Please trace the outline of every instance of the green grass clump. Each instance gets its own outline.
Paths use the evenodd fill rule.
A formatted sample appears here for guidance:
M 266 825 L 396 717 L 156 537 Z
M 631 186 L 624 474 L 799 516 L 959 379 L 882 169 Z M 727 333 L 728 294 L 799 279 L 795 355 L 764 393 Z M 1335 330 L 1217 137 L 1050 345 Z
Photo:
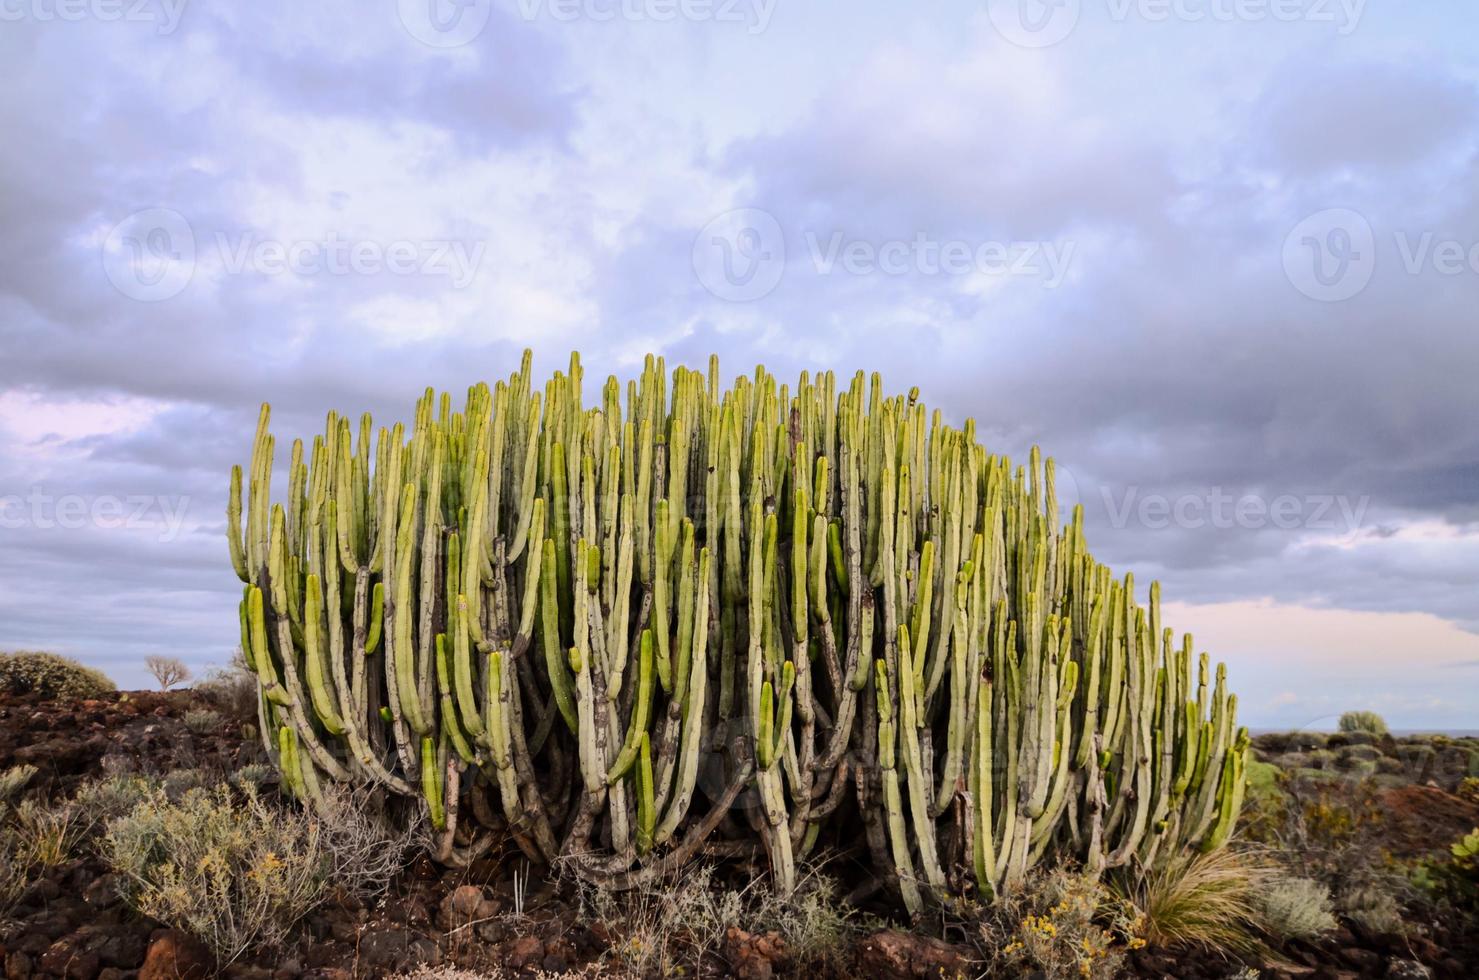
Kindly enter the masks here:
M 1342 913 L 1366 932 L 1381 935 L 1399 935 L 1404 931 L 1400 904 L 1390 890 L 1378 882 L 1358 882 L 1348 886 L 1339 894 L 1338 905 Z
M 53 698 L 91 698 L 116 691 L 116 685 L 103 672 L 82 665 L 69 658 L 46 652 L 21 651 L 10 653 L 0 653 L 0 691 L 12 694 L 36 693 Z
M 199 735 L 209 735 L 223 732 L 224 720 L 222 715 L 213 709 L 203 708 L 186 711 L 183 720 L 186 728 L 193 733 Z
M 1338 724 L 1339 731 L 1347 733 L 1360 732 L 1373 734 L 1378 736 L 1388 734 L 1389 730 L 1383 718 L 1375 712 L 1362 710 L 1345 712 L 1339 717 Z
M 38 771 L 35 766 L 24 764 L 10 767 L 0 774 L 0 807 L 20 795 L 32 778 Z

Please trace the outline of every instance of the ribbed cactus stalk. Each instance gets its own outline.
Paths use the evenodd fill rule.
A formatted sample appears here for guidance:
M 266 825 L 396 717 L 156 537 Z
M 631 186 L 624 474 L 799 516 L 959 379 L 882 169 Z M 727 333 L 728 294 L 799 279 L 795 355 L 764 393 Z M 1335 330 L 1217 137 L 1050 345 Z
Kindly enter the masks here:
M 245 585 L 239 615 L 244 656 L 258 678 L 262 738 L 291 792 L 313 806 L 324 780 L 364 782 L 412 802 L 432 828 L 439 860 L 465 864 L 506 832 L 535 861 L 565 860 L 583 874 L 625 888 L 649 882 L 709 849 L 736 853 L 759 845 L 780 888 L 793 888 L 797 866 L 822 840 L 865 841 L 879 875 L 912 913 L 972 890 L 989 899 L 1017 887 L 1035 863 L 1073 857 L 1094 871 L 1224 844 L 1239 814 L 1248 747 L 1223 670 L 1162 626 L 1158 583 L 1141 602 L 1132 577 L 1116 578 L 1086 550 L 1081 508 L 1060 525 L 1054 466 L 1034 449 L 1024 467 L 977 444 L 973 422 L 953 429 L 910 394 L 886 396 L 879 376 L 802 375 L 793 390 L 761 368 L 723 389 L 716 358 L 702 374 L 648 358 L 638 379 L 604 384 L 595 405 L 584 404 L 580 359 L 536 389 L 528 355 L 507 381 L 471 387 L 460 409 L 428 389 L 407 428 L 328 415 L 323 434 L 292 445 L 284 502 L 271 502 L 275 447 L 264 405 L 249 467 L 232 469 L 227 520 L 231 563 Z

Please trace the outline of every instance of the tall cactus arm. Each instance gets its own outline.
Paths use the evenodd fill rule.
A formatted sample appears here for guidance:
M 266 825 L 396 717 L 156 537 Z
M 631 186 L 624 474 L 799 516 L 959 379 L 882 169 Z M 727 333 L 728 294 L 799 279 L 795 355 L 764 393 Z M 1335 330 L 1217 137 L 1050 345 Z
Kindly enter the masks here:
M 653 693 L 654 651 L 652 630 L 643 630 L 640 642 L 638 674 L 638 687 L 635 705 L 624 743 L 606 778 L 608 786 L 624 776 L 634 763 L 641 745 L 645 744 Z
M 244 545 L 241 521 L 242 509 L 242 468 L 238 465 L 234 465 L 231 470 L 227 515 L 227 535 L 231 562 L 238 577 L 245 583 L 251 583 L 251 575 L 248 567 Z
M 303 630 L 305 642 L 305 673 L 315 713 L 330 734 L 342 736 L 345 732 L 345 726 L 335 708 L 336 699 L 326 660 L 324 627 L 322 622 L 323 614 L 323 596 L 318 576 L 311 574 L 307 578 L 305 618 Z

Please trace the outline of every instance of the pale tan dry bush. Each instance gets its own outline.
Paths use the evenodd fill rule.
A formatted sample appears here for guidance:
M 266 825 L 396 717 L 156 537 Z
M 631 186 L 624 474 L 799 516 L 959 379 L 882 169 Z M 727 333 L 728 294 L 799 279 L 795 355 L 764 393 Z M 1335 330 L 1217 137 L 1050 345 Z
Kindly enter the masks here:
M 1274 880 L 1264 889 L 1260 898 L 1265 929 L 1278 939 L 1311 939 L 1336 928 L 1336 922 L 1332 913 L 1330 890 L 1323 884 L 1308 878 L 1288 877 Z
M 23 764 L 10 767 L 0 774 L 0 808 L 8 803 L 22 792 L 38 770 L 35 766 Z
M 163 692 L 174 686 L 185 682 L 191 678 L 192 673 L 187 665 L 177 658 L 155 655 L 151 655 L 145 659 L 146 668 L 159 684 Z
M 785 897 L 774 890 L 768 878 L 758 877 L 741 889 L 727 889 L 717 883 L 712 867 L 698 864 L 648 888 L 623 892 L 609 891 L 576 876 L 581 908 L 587 917 L 603 924 L 614 939 L 607 963 L 641 975 L 692 975 L 705 957 L 723 949 L 725 936 L 731 925 L 755 934 L 777 932 L 794 963 L 801 968 L 837 965 L 853 940 L 881 924 L 842 902 L 833 879 L 815 866 L 801 870 L 796 891 Z
M 211 789 L 192 789 L 176 802 L 157 788 L 129 814 L 111 822 L 105 841 L 108 861 L 125 880 L 124 897 L 138 912 L 194 934 L 208 946 L 224 967 L 251 946 L 280 946 L 296 923 L 339 888 L 361 892 L 380 892 L 403 865 L 408 836 L 384 831 L 374 821 L 369 810 L 346 795 L 328 795 L 319 813 L 269 804 L 249 782 L 234 791 L 224 783 Z

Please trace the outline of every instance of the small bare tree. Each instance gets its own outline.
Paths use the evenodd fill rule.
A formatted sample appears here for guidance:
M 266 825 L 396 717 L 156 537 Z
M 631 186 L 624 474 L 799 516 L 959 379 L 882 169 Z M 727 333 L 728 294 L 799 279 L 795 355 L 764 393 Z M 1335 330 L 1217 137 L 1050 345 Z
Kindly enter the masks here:
M 189 680 L 192 675 L 190 670 L 180 659 L 156 655 L 146 657 L 146 667 L 159 684 L 162 691 Z

